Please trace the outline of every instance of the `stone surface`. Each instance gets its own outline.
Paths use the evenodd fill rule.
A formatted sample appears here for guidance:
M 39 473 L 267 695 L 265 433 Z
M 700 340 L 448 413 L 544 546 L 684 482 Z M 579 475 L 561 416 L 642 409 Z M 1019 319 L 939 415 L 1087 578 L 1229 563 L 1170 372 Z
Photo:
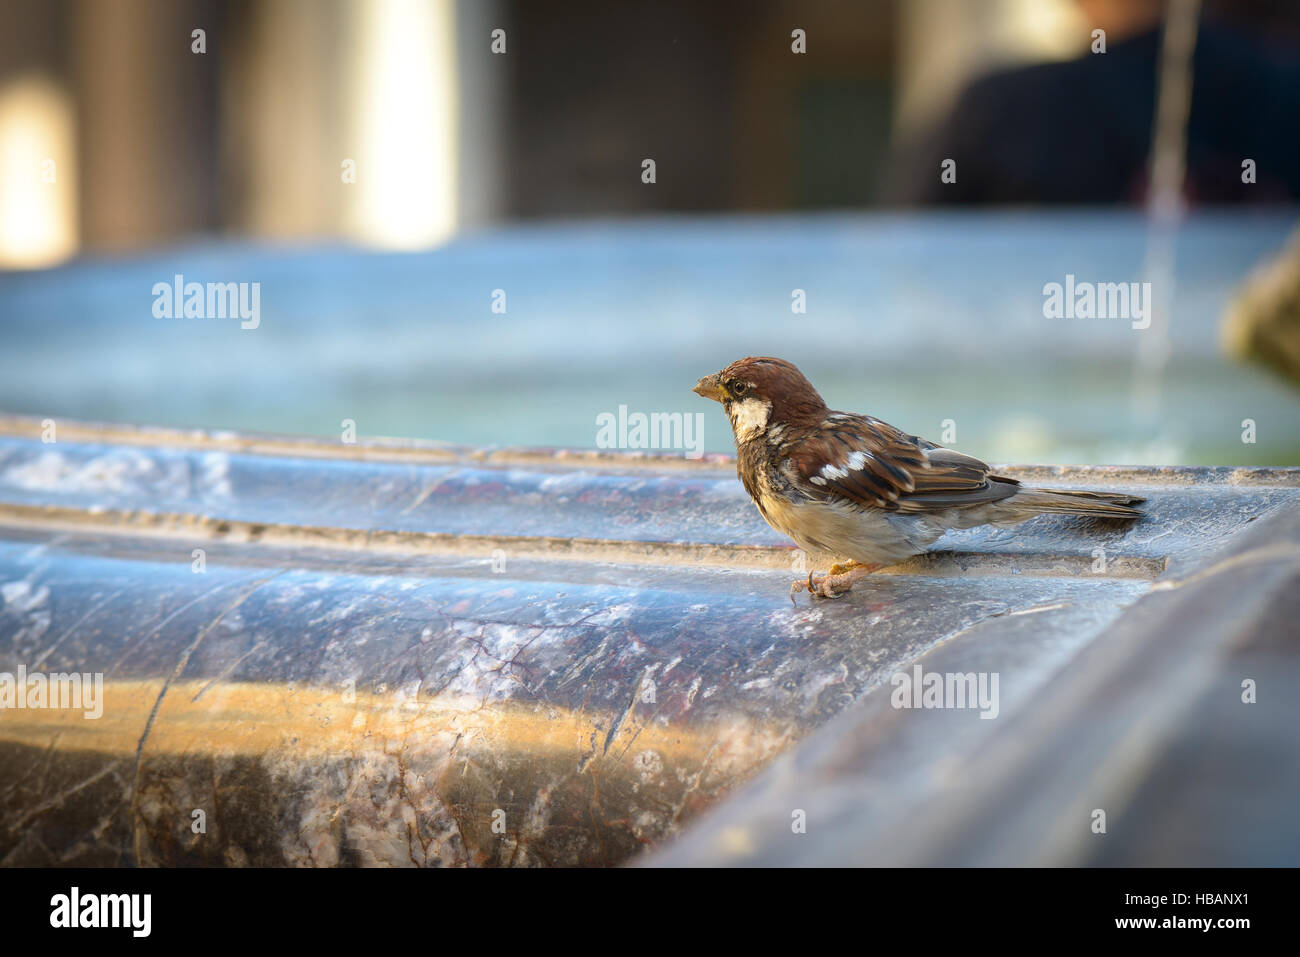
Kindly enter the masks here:
M 927 652 L 920 661 L 927 672 L 1002 671 L 1010 720 L 981 721 L 971 711 L 894 709 L 887 688 L 877 688 L 707 817 L 683 841 L 650 861 L 663 866 L 706 865 L 1183 866 L 1294 866 L 1300 859 L 1300 699 L 1293 693 L 1300 671 L 1300 508 L 1292 507 L 1249 526 L 1231 545 L 1198 568 L 1162 577 L 1136 605 L 1110 623 L 1054 675 L 1024 668 L 1019 656 L 1049 639 L 1033 618 L 959 635 Z M 807 816 L 806 833 L 791 832 L 793 808 Z
M 790 861 L 981 859 L 949 842 L 910 850 L 903 834 L 963 827 L 966 818 L 944 805 L 967 762 L 996 744 L 1030 767 L 1018 781 L 1027 802 L 1047 736 L 1095 742 L 1094 760 L 1126 751 L 1090 714 L 1116 721 L 1132 712 L 1090 707 L 1097 682 L 1066 695 L 1080 662 L 1109 648 L 1140 649 L 1157 626 L 1127 624 L 1144 606 L 1188 595 L 1200 569 L 1256 528 L 1292 549 L 1300 480 L 1290 469 L 1008 469 L 1032 483 L 1136 491 L 1148 497 L 1147 517 L 1134 526 L 1041 517 L 1013 532 L 972 530 L 941 541 L 938 553 L 877 574 L 841 601 L 792 606 L 787 594 L 801 557 L 752 509 L 728 462 L 384 442 L 344 446 L 319 441 L 61 423 L 58 443 L 41 443 L 39 421 L 10 418 L 0 423 L 0 672 L 103 673 L 103 716 L 90 720 L 74 709 L 0 710 L 0 862 L 11 864 L 619 864 L 666 846 L 669 862 L 785 861 L 791 798 L 771 782 L 792 779 L 812 824 Z M 1001 673 L 999 717 L 881 708 L 891 676 L 919 661 Z M 1221 602 L 1244 622 L 1271 609 L 1277 578 L 1246 575 Z M 1281 666 L 1294 651 L 1265 628 L 1238 650 Z M 1046 789 L 1028 822 L 1038 827 L 1061 811 Z M 1179 610 L 1217 637 L 1212 617 Z M 1274 767 L 1285 792 L 1296 765 Z M 1022 835 L 1005 854 L 1032 854 Z M 1241 768 L 1215 764 L 1219 781 Z

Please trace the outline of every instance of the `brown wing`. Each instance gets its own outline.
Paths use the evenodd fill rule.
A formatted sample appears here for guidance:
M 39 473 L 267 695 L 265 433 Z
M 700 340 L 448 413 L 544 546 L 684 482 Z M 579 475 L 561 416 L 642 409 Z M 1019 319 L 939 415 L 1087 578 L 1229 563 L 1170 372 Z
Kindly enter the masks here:
M 1005 498 L 1015 493 L 1018 482 L 990 474 L 990 467 L 981 461 L 904 432 L 880 420 L 867 416 L 833 412 L 818 430 L 812 431 L 794 449 L 787 467 L 793 469 L 804 488 L 816 496 L 843 498 L 862 506 L 914 512 L 971 506 Z

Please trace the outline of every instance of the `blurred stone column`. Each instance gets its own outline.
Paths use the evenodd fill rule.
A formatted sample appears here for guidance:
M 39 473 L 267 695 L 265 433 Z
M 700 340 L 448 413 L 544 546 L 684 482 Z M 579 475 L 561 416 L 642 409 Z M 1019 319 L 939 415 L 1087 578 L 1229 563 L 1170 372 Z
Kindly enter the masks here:
M 75 110 L 66 80 L 67 48 L 62 27 L 68 10 L 65 0 L 0 0 L 0 93 L 0 268 L 32 268 L 50 265 L 74 253 L 78 244 Z
M 512 75 L 510 19 L 501 0 L 455 0 L 458 102 L 458 179 L 457 196 L 459 228 L 468 230 L 500 220 L 505 210 L 505 121 L 508 110 L 507 93 Z M 498 28 L 506 30 L 506 54 L 492 54 L 490 47 L 491 32 Z
M 341 163 L 351 155 L 345 134 L 347 120 L 345 67 L 349 41 L 348 10 L 351 5 L 343 0 L 265 0 L 250 6 L 230 51 L 224 80 L 223 157 L 235 203 L 235 227 L 240 231 L 278 239 L 340 235 L 347 185 L 342 182 Z
M 225 88 L 228 106 L 223 141 L 237 204 L 238 226 L 256 235 L 276 237 L 346 237 L 382 247 L 419 248 L 444 240 L 460 229 L 496 220 L 501 210 L 501 126 L 509 56 L 491 55 L 489 44 L 500 6 L 495 0 L 270 0 L 253 5 L 232 55 Z
M 176 236 L 213 230 L 219 227 L 217 77 L 222 34 L 217 5 L 203 0 L 76 0 L 70 13 L 71 67 L 77 107 L 81 174 L 81 219 L 84 244 L 106 250 L 161 244 Z M 197 28 L 206 30 L 207 53 L 191 53 L 191 32 Z

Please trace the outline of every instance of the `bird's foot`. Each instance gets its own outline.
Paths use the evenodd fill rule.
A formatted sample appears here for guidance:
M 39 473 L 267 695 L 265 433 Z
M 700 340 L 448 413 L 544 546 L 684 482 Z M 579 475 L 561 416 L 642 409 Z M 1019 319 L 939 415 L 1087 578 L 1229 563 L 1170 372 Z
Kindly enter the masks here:
M 847 593 L 858 579 L 884 566 L 880 564 L 869 564 L 850 561 L 834 564 L 825 576 L 817 576 L 811 571 L 806 581 L 800 579 L 792 583 L 790 595 L 793 604 L 796 594 L 806 590 L 811 596 L 823 598 L 838 598 Z

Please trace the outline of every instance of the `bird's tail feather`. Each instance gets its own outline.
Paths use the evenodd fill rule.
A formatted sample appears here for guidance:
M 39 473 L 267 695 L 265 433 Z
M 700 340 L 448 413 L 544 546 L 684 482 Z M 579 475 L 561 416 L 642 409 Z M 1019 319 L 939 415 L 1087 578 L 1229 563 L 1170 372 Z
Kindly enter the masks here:
M 1103 518 L 1125 519 L 1141 517 L 1142 512 L 1129 506 L 1143 502 L 1143 498 L 1127 494 L 1076 490 L 1064 490 L 1033 488 L 1021 488 L 1010 501 L 1013 505 L 1044 513 L 1054 513 Z

